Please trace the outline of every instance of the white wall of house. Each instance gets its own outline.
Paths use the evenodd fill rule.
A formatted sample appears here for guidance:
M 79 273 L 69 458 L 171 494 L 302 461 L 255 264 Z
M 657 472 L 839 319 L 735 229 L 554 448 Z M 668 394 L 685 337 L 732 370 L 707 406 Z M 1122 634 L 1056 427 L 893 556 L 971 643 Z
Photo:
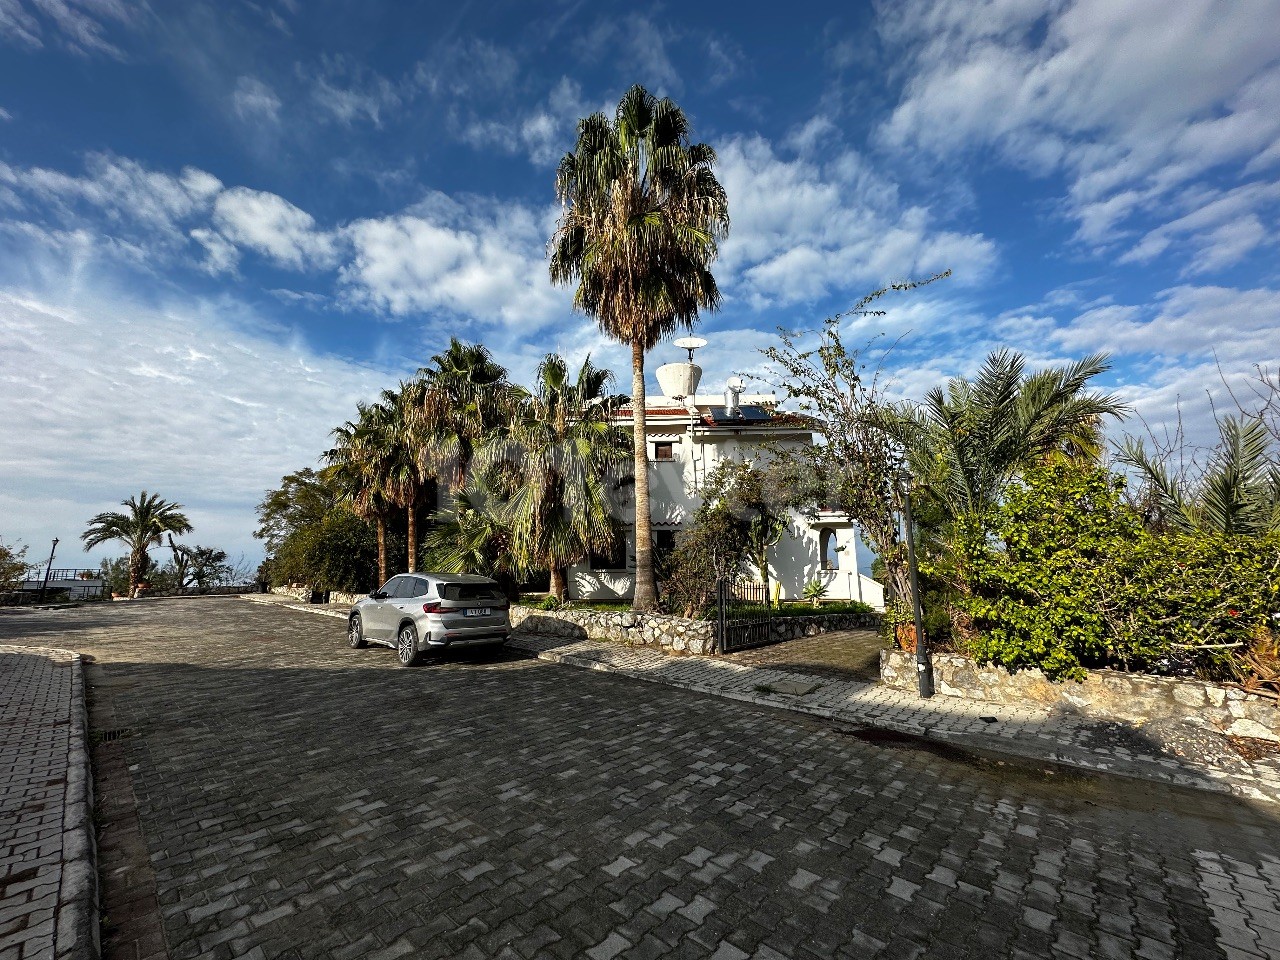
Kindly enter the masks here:
M 763 440 L 786 448 L 812 443 L 810 432 L 767 425 L 720 426 L 707 427 L 693 411 L 686 415 L 656 412 L 677 410 L 685 404 L 670 398 L 651 396 L 646 406 L 651 410 L 647 433 L 652 524 L 655 531 L 679 529 L 690 525 L 702 499 L 700 493 L 703 483 L 723 459 L 754 460 L 764 457 Z M 782 600 L 801 600 L 806 583 L 816 579 L 827 585 L 826 600 L 861 600 L 883 610 L 883 589 L 879 583 L 857 571 L 858 539 L 855 527 L 845 519 L 827 515 L 813 520 L 793 512 L 787 532 L 770 551 L 770 579 L 780 586 Z M 630 598 L 633 588 L 634 534 L 627 532 L 626 569 L 597 569 L 589 562 L 570 568 L 568 590 L 572 599 L 621 600 Z M 692 398 L 701 411 L 724 403 L 718 394 Z M 742 405 L 773 403 L 773 395 L 741 396 Z M 836 549 L 830 549 L 825 562 L 821 554 L 824 528 Z M 657 459 L 669 451 L 671 460 Z

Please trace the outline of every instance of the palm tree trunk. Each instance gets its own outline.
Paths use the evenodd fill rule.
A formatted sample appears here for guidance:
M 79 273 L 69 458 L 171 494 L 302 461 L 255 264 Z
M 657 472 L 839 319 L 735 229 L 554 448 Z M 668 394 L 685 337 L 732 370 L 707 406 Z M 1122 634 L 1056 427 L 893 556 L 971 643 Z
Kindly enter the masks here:
M 416 572 L 417 566 L 417 503 L 416 498 L 411 498 L 407 506 L 407 537 L 408 543 L 407 550 L 408 572 Z
M 375 518 L 378 553 L 378 583 L 374 585 L 376 589 L 388 581 L 386 533 L 386 519 L 380 512 Z
M 567 580 L 564 568 L 554 565 L 550 569 L 550 593 L 559 600 L 563 601 L 567 599 Z
M 147 553 L 143 550 L 135 550 L 131 552 L 129 563 L 129 598 L 136 598 L 145 568 Z
M 633 433 L 635 468 L 635 526 L 636 558 L 635 581 L 632 610 L 638 612 L 652 611 L 658 603 L 654 578 L 646 426 L 646 396 L 644 378 L 644 350 L 641 342 L 633 341 L 632 346 L 633 376 L 632 405 L 633 411 Z

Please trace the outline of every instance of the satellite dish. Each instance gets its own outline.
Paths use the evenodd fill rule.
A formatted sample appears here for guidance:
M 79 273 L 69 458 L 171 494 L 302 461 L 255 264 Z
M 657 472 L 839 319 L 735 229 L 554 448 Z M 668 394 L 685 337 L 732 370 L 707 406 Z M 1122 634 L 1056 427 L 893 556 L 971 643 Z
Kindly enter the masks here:
M 728 389 L 736 393 L 741 393 L 746 388 L 741 377 L 734 375 L 727 380 L 726 385 Z
M 677 347 L 688 351 L 689 362 L 693 363 L 693 355 L 695 350 L 700 348 L 706 346 L 708 341 L 703 338 L 694 336 L 678 338 L 673 341 L 673 345 Z

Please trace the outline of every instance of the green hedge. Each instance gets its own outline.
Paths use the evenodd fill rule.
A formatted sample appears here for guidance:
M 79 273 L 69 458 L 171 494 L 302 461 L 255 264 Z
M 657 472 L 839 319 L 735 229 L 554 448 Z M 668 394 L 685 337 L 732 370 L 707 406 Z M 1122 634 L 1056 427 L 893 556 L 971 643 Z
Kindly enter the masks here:
M 1165 673 L 1192 672 L 1208 678 L 1225 678 L 1237 673 L 1238 658 L 1254 643 L 1270 639 L 1274 615 L 1280 607 L 1280 540 L 1150 532 L 1122 501 L 1123 480 L 1103 470 L 1086 470 L 1062 464 L 1036 470 L 1011 490 L 1004 505 L 985 521 L 970 520 L 965 530 L 961 572 L 970 589 L 956 604 L 971 617 L 975 633 L 968 641 L 969 652 L 979 660 L 1011 668 L 1040 667 L 1051 678 L 1080 678 L 1086 666 L 1108 666 Z

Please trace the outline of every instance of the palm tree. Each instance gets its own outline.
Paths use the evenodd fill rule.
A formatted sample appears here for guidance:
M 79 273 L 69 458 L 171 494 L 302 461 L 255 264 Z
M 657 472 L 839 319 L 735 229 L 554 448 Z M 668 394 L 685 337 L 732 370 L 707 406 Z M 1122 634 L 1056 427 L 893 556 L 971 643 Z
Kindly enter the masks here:
M 381 478 L 378 473 L 381 463 L 371 455 L 365 439 L 371 427 L 372 412 L 370 406 L 361 402 L 357 404 L 358 416 L 355 421 L 348 421 L 331 431 L 336 444 L 322 456 L 327 465 L 321 476 L 336 486 L 342 499 L 349 504 L 358 517 L 375 522 L 378 553 L 378 584 L 386 583 L 389 578 L 386 537 L 386 521 L 392 505 L 384 494 Z
M 1065 367 L 1026 373 L 1024 356 L 1003 349 L 989 355 L 974 379 L 952 378 L 945 389 L 934 388 L 920 405 L 905 404 L 892 409 L 888 416 L 889 431 L 905 446 L 913 476 L 941 513 L 942 522 L 980 513 L 997 504 L 1009 484 L 1027 467 L 1059 457 L 1095 463 L 1103 448 L 1101 424 L 1106 416 L 1121 417 L 1127 408 L 1113 395 L 1086 390 L 1090 380 L 1111 368 L 1106 355 L 1094 354 Z
M 511 495 L 504 511 L 515 553 L 531 567 L 550 570 L 551 592 L 559 599 L 567 599 L 566 567 L 585 559 L 592 550 L 608 551 L 616 536 L 610 497 L 610 478 L 626 457 L 627 443 L 612 419 L 622 399 L 611 394 L 612 374 L 586 359 L 572 380 L 563 357 L 549 353 L 538 367 L 536 392 L 522 394 L 507 425 L 497 431 L 480 452 L 477 464 L 485 475 L 492 475 Z
M 1271 437 L 1264 422 L 1251 418 L 1225 417 L 1219 422 L 1219 445 L 1202 474 L 1196 478 L 1175 474 L 1157 457 L 1150 454 L 1142 442 L 1128 437 L 1120 449 L 1118 459 L 1136 470 L 1144 491 L 1141 500 L 1149 507 L 1144 511 L 1151 526 L 1183 532 L 1213 533 L 1229 536 L 1257 536 L 1280 531 L 1280 467 L 1271 455 Z
M 410 573 L 416 571 L 418 546 L 417 519 L 427 478 L 422 465 L 425 441 L 422 411 L 427 385 L 420 379 L 400 383 L 398 390 L 382 390 L 380 401 L 369 407 L 369 418 L 360 440 L 364 454 L 373 461 L 380 491 L 390 503 L 405 510 L 407 527 L 407 568 Z
M 139 585 L 150 563 L 148 549 L 161 545 L 165 533 L 186 534 L 192 530 L 192 525 L 182 511 L 184 507 L 143 490 L 138 498 L 131 496 L 121 503 L 129 512 L 105 512 L 92 517 L 87 528 L 81 535 L 86 551 L 109 541 L 119 541 L 129 547 L 129 592 L 131 597 L 136 597 Z
M 635 493 L 636 564 L 633 609 L 644 612 L 656 606 L 646 444 L 644 354 L 676 330 L 693 328 L 701 309 L 717 309 L 720 297 L 710 266 L 729 227 L 726 194 L 712 171 L 717 156 L 709 145 L 690 143 L 690 123 L 678 106 L 667 97 L 659 101 L 638 84 L 624 93 L 612 121 L 600 112 L 580 121 L 575 149 L 561 158 L 555 185 L 564 210 L 551 243 L 550 276 L 553 284 L 576 284 L 574 307 L 597 320 L 605 335 L 631 347 L 633 381 L 632 398 Z
M 420 469 L 442 481 L 452 492 L 462 489 L 476 448 L 487 432 L 503 421 L 507 407 L 506 400 L 511 389 L 505 368 L 493 360 L 489 351 L 483 345 L 463 343 L 454 337 L 447 350 L 432 357 L 430 365 L 419 370 L 419 377 L 425 386 L 421 395 L 419 432 L 421 441 L 419 449 Z
M 518 584 L 530 571 L 513 547 L 510 527 L 505 518 L 505 502 L 480 478 L 470 477 L 462 488 L 450 494 L 450 505 L 439 514 L 424 540 L 432 570 L 443 573 L 479 573 L 496 579 L 513 600 L 518 594 Z

